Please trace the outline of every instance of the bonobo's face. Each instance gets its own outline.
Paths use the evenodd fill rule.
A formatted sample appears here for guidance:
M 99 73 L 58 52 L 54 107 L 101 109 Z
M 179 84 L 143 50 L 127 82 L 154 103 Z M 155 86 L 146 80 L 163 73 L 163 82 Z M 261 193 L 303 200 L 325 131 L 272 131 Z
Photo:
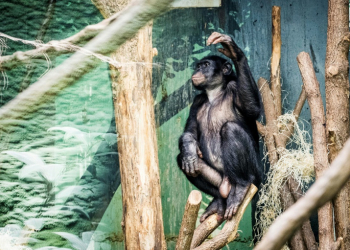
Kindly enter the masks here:
M 193 86 L 197 89 L 204 90 L 208 90 L 213 89 L 225 83 L 225 79 L 224 76 L 230 74 L 232 71 L 232 66 L 227 61 L 220 57 L 216 56 L 210 56 L 202 59 L 197 65 L 195 71 L 192 76 L 192 80 Z

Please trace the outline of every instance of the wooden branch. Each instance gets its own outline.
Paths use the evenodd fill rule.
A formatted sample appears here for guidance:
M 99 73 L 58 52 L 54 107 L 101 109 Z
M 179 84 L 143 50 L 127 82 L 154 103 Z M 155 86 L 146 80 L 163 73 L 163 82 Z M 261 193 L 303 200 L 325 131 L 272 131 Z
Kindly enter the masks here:
M 296 103 L 295 106 L 293 113 L 293 114 L 295 117 L 295 118 L 297 122 L 300 115 L 300 114 L 306 100 L 306 92 L 303 86 L 302 89 L 302 90 Z M 283 145 L 286 145 L 287 143 L 287 142 L 294 132 L 294 124 L 291 122 L 287 124 L 287 127 L 282 130 L 280 134 L 280 137 Z
M 230 242 L 234 240 L 237 236 L 237 232 L 239 224 L 240 221 L 245 211 L 251 200 L 254 196 L 258 189 L 252 183 L 243 201 L 234 217 L 231 220 L 227 221 L 220 233 L 212 239 L 210 239 L 194 249 L 195 250 L 209 250 L 220 249 Z
M 197 247 L 204 242 L 204 241 L 215 229 L 221 225 L 224 220 L 217 220 L 217 214 L 214 214 L 210 216 L 195 229 L 191 245 L 190 249 L 193 249 Z
M 310 220 L 307 220 L 303 222 L 301 230 L 302 232 L 303 239 L 307 249 L 310 250 L 316 250 L 318 249 L 318 245 L 316 241 L 315 236 L 312 230 Z M 298 183 L 293 179 L 295 178 L 290 177 L 287 182 L 289 190 L 293 197 L 295 202 L 299 200 L 299 199 L 303 197 L 303 192 L 300 187 Z
M 319 83 L 316 76 L 310 56 L 306 52 L 302 52 L 298 55 L 297 59 L 306 92 L 311 114 L 312 122 L 313 149 L 316 178 L 317 180 L 328 167 L 328 155 L 326 137 L 326 131 L 325 127 L 326 121 Z M 328 202 L 318 210 L 319 232 L 319 243 L 320 249 L 331 249 L 334 242 L 333 238 L 333 208 L 331 202 Z
M 262 124 L 260 122 L 256 121 L 257 128 L 259 133 L 262 137 L 265 137 L 267 133 L 267 131 L 266 127 Z
M 295 200 L 294 200 L 291 192 L 289 189 L 287 182 L 282 186 L 282 190 L 280 194 L 282 203 L 283 211 L 285 211 L 292 206 L 295 202 Z M 304 242 L 302 233 L 301 229 L 298 229 L 294 234 L 289 241 L 289 246 L 290 244 L 291 249 L 296 250 L 307 250 L 306 246 Z
M 281 26 L 280 7 L 276 6 L 272 6 L 272 46 L 271 69 L 271 74 L 270 79 L 271 85 L 271 89 L 274 99 L 275 106 L 276 112 L 278 118 L 282 113 L 281 84 L 280 77 L 281 79 L 280 72 L 281 46 L 282 42 L 281 41 Z
M 193 190 L 190 194 L 188 198 L 184 213 L 180 230 L 179 235 L 176 246 L 175 250 L 189 250 L 193 236 L 200 206 L 202 200 L 202 196 L 200 192 L 196 190 Z
M 276 123 L 277 116 L 276 113 L 275 106 L 274 106 L 272 93 L 269 87 L 267 80 L 263 78 L 259 78 L 258 82 L 258 86 L 261 94 L 265 112 L 266 122 L 266 131 L 264 139 L 268 150 L 269 158 L 270 163 L 272 166 L 276 164 L 278 160 L 277 148 L 282 145 L 278 137 L 274 138 L 274 135 L 278 135 L 278 129 Z
M 24 115 L 32 112 L 38 109 L 40 105 L 55 97 L 61 90 L 69 86 L 85 74 L 98 65 L 98 60 L 90 56 L 79 53 L 75 53 L 74 55 L 65 61 L 65 62 L 49 72 L 37 82 L 33 84 L 15 98 L 0 109 L 0 124 L 9 124 L 15 119 L 21 119 Z M 156 1 L 148 0 L 138 0 L 119 15 L 119 17 L 89 43 L 84 48 L 95 53 L 106 55 L 116 50 L 123 43 L 134 35 L 138 30 L 155 17 L 169 9 L 172 0 L 160 0 Z
M 350 178 L 350 140 L 348 140 L 336 159 L 332 163 L 330 168 L 326 170 L 322 176 L 315 182 L 302 198 L 286 211 L 277 218 L 263 238 L 261 242 L 253 249 L 255 250 L 275 250 L 280 249 L 295 231 L 295 230 L 301 226 L 302 222 L 308 219 L 313 211 L 320 207 L 333 198 Z
M 121 13 L 117 13 L 107 19 L 105 19 L 99 23 L 92 25 L 87 26 L 76 34 L 68 38 L 62 40 L 56 41 L 51 41 L 41 46 L 41 47 L 23 52 L 24 51 L 18 51 L 10 55 L 0 57 L 0 70 L 10 70 L 15 68 L 25 63 L 28 63 L 36 59 L 41 59 L 45 60 L 44 54 L 48 54 L 51 60 L 56 57 L 68 53 L 72 53 L 72 49 L 68 49 L 71 44 L 82 46 L 101 32 L 109 25 L 117 19 L 118 19 Z
M 328 17 L 327 40 L 327 44 L 325 66 L 326 107 L 326 130 L 329 162 L 331 163 L 336 157 L 346 141 L 349 137 L 350 120 L 349 111 L 349 59 L 348 61 L 349 47 L 348 37 L 349 31 L 349 2 L 342 0 L 328 0 Z M 333 202 L 334 204 L 334 211 L 335 231 L 336 237 L 342 237 L 344 241 L 344 245 L 343 249 L 350 249 L 350 211 L 349 207 L 350 201 L 350 183 L 348 183 L 339 193 Z

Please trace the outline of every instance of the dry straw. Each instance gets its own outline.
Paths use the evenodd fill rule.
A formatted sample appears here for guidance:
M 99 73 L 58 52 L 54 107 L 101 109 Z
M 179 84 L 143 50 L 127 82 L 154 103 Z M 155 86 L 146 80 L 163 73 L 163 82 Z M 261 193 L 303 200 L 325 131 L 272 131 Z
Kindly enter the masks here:
M 274 221 L 282 212 L 282 205 L 280 199 L 280 192 L 287 179 L 293 177 L 299 185 L 300 189 L 304 191 L 312 180 L 314 180 L 314 160 L 312 152 L 312 145 L 306 140 L 311 137 L 308 132 L 303 129 L 305 128 L 300 128 L 293 114 L 288 113 L 278 118 L 278 127 L 287 127 L 287 124 L 294 123 L 294 135 L 289 139 L 294 149 L 283 149 L 280 158 L 275 166 L 269 170 L 266 179 L 266 181 L 259 192 L 259 200 L 257 204 L 257 209 L 255 214 L 257 223 L 254 228 L 258 242 L 259 241 Z M 289 249 L 285 244 L 283 250 Z M 265 157 L 268 155 L 265 152 Z

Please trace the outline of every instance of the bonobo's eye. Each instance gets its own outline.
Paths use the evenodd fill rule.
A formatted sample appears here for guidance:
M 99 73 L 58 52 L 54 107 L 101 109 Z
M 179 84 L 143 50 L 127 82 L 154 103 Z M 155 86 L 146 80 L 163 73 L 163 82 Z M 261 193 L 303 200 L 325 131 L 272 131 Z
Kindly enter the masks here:
M 200 69 L 200 65 L 198 64 L 196 67 L 197 70 Z
M 207 62 L 205 63 L 205 67 L 207 67 L 211 64 L 208 62 Z

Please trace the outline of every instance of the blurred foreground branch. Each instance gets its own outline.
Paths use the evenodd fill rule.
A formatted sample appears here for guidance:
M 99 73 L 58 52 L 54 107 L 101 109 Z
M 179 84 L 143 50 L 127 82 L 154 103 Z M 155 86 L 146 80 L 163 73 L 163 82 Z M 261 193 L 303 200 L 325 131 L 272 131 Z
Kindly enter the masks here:
M 280 249 L 285 243 L 302 224 L 306 220 L 310 217 L 311 213 L 322 206 L 328 201 L 335 197 L 348 180 L 350 177 L 350 140 L 348 140 L 337 157 L 332 163 L 329 169 L 327 169 L 324 173 L 311 187 L 306 193 L 304 197 L 300 198 L 296 203 L 277 218 L 260 242 L 253 250 L 269 250 Z
M 21 118 L 28 113 L 33 112 L 38 109 L 40 105 L 48 101 L 57 95 L 60 91 L 69 86 L 98 65 L 99 59 L 80 53 L 75 53 L 62 64 L 52 70 L 17 96 L 17 97 L 0 109 L 0 124 L 11 123 L 15 119 Z M 157 16 L 167 11 L 172 1 L 166 0 L 135 0 L 122 12 L 116 17 L 114 21 L 83 48 L 94 53 L 105 55 L 109 54 L 117 49 L 126 41 L 135 35 L 136 32 L 148 22 Z
M 0 70 L 10 70 L 36 59 L 45 59 L 45 54 L 49 55 L 51 59 L 58 56 L 74 52 L 72 44 L 75 48 L 78 45 L 83 46 L 89 41 L 96 36 L 108 26 L 119 18 L 123 12 L 118 12 L 110 17 L 96 24 L 91 25 L 87 26 L 83 29 L 74 35 L 65 39 L 57 41 L 51 41 L 45 44 L 38 44 L 38 47 L 36 49 L 25 51 L 18 51 L 10 55 L 0 57 Z M 0 37 L 2 37 L 13 40 L 6 35 L 0 32 Z M 37 37 L 37 40 L 42 40 L 42 37 Z

